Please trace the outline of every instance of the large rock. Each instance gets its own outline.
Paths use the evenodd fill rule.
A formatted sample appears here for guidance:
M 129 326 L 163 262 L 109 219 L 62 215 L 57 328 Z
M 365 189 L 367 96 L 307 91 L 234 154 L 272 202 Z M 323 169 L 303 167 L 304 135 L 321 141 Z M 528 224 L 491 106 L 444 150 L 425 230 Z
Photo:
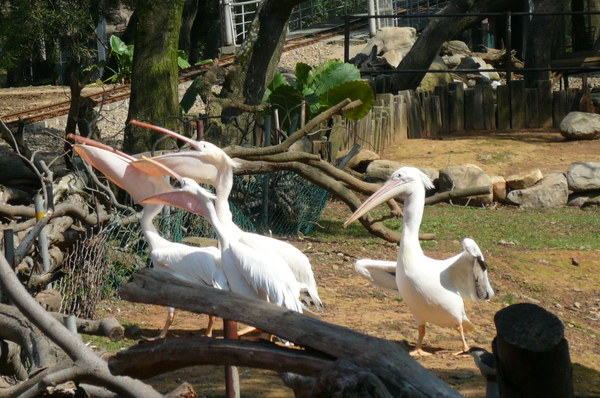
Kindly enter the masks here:
M 589 191 L 585 192 L 577 192 L 573 193 L 569 196 L 567 205 L 569 206 L 580 207 L 593 200 L 596 200 L 596 198 L 600 198 L 600 191 Z
M 423 91 L 433 91 L 436 86 L 441 85 L 445 85 L 453 81 L 451 73 L 445 73 L 437 72 L 435 73 L 428 73 L 425 75 L 418 88 L 418 90 Z M 436 56 L 429 69 L 434 70 L 448 70 L 444 61 L 440 56 Z
M 395 161 L 381 159 L 370 162 L 365 173 L 365 180 L 369 182 L 381 182 L 386 181 L 391 177 L 392 173 L 401 167 L 407 165 L 403 163 Z M 430 178 L 435 185 L 437 185 L 437 181 L 440 173 L 436 169 L 427 167 L 419 167 L 420 170 Z
M 365 171 L 369 163 L 380 158 L 378 154 L 370 150 L 366 149 L 362 149 L 350 159 L 346 165 L 349 168 L 357 171 L 361 173 Z M 349 150 L 346 150 L 339 152 L 337 156 L 339 160 L 348 154 Z
M 559 126 L 561 134 L 567 139 L 576 140 L 591 140 L 600 137 L 600 115 L 594 113 L 578 112 L 570 112 L 561 122 Z
M 456 166 L 448 166 L 440 170 L 439 181 L 439 188 L 440 192 L 449 191 L 455 189 L 471 188 L 485 186 L 492 187 L 492 181 L 489 175 L 476 165 L 470 164 Z M 473 196 L 459 200 L 459 203 L 474 205 L 489 204 L 493 202 L 493 193 L 486 195 Z
M 575 192 L 583 192 L 587 191 L 600 190 L 600 162 L 576 162 L 569 165 L 567 173 L 567 181 L 569 189 Z
M 510 189 L 515 190 L 523 189 L 528 188 L 533 186 L 543 178 L 543 175 L 540 169 L 532 170 L 516 174 L 506 177 L 506 184 Z
M 520 190 L 514 190 L 508 193 L 507 200 L 511 203 L 519 205 L 522 207 L 544 207 L 548 208 L 555 207 L 561 207 L 567 204 L 569 194 L 568 189 L 566 175 L 562 172 L 548 173 L 542 180 L 532 187 Z
M 397 50 L 400 51 L 403 56 L 405 56 L 416 41 L 417 35 L 416 29 L 409 27 L 384 27 L 370 40 L 361 52 L 363 54 L 369 55 L 371 53 L 373 46 L 377 46 L 378 54 L 384 54 L 388 52 Z

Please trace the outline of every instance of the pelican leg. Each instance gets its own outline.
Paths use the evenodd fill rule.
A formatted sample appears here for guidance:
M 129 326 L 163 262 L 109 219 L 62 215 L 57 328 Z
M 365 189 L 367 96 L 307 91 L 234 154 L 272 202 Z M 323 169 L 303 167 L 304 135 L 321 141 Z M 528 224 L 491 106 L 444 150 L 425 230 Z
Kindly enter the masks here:
M 212 337 L 212 334 L 214 326 L 214 318 L 216 318 L 212 315 L 208 315 L 208 323 L 207 328 L 205 333 L 205 337 Z
M 455 328 L 459 331 L 461 338 L 463 346 L 463 350 L 460 352 L 455 353 L 454 355 L 461 355 L 465 354 L 469 351 L 469 347 L 466 342 L 463 329 L 462 324 L 460 324 Z M 466 355 L 466 357 L 469 357 L 469 355 Z
M 410 352 L 411 357 L 412 356 L 429 356 L 433 354 L 427 352 L 422 349 L 422 343 L 425 335 L 426 329 L 426 325 L 424 324 L 420 324 L 422 325 L 418 325 L 418 338 L 417 343 L 415 349 Z
M 166 320 L 162 330 L 161 331 L 158 336 L 152 337 L 145 336 L 141 336 L 141 338 L 147 341 L 153 341 L 164 338 L 166 337 L 168 330 L 172 324 L 173 323 L 175 310 L 173 307 L 168 307 L 167 311 L 168 311 Z

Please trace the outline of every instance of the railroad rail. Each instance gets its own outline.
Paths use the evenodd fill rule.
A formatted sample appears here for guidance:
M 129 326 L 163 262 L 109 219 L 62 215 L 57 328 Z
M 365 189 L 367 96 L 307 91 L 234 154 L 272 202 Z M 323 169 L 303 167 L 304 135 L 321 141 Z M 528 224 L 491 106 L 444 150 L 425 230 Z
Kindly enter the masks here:
M 70 104 L 70 100 L 65 100 L 54 104 L 5 115 L 0 118 L 8 127 L 14 127 L 21 123 L 28 124 L 69 114 Z M 286 40 L 284 48 L 284 52 L 314 44 L 329 39 L 338 35 L 343 32 L 343 25 L 338 25 L 333 27 L 319 31 L 319 32 L 296 37 Z M 131 91 L 130 84 L 108 89 L 104 91 L 85 96 L 97 102 L 107 104 L 127 99 L 130 95 Z M 179 78 L 180 83 L 191 80 L 202 74 L 209 68 L 216 65 L 223 67 L 228 67 L 234 62 L 234 56 L 228 56 L 216 60 L 212 63 L 199 66 L 193 66 L 180 71 Z

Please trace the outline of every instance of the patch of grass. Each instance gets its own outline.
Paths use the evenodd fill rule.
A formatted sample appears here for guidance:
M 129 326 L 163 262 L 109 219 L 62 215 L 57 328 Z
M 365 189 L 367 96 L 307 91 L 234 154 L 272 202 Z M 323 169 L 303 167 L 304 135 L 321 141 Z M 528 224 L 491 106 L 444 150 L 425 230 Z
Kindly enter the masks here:
M 515 298 L 512 294 L 508 293 L 510 294 L 506 294 L 503 296 L 501 298 L 502 301 L 509 305 L 515 304 L 517 302 Z
M 125 338 L 119 341 L 111 341 L 108 337 L 83 334 L 81 335 L 83 342 L 84 342 L 91 346 L 95 346 L 107 351 L 111 352 L 115 352 L 125 348 L 127 348 L 136 344 L 136 341 L 131 339 Z

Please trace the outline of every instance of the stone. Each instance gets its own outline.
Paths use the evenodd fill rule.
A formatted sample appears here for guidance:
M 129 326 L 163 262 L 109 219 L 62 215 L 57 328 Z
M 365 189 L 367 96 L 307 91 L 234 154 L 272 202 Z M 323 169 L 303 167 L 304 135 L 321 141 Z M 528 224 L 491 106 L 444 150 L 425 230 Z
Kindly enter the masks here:
M 465 42 L 458 40 L 452 40 L 447 42 L 447 50 L 453 54 L 458 53 L 467 54 L 471 52 L 468 46 Z
M 561 172 L 556 172 L 548 174 L 534 186 L 519 190 L 510 191 L 507 196 L 507 201 L 522 207 L 544 207 L 546 208 L 561 207 L 567 204 L 568 198 L 568 189 L 567 180 L 565 174 Z
M 523 172 L 506 177 L 506 184 L 510 189 L 515 190 L 528 188 L 534 185 L 544 177 L 540 169 L 535 169 L 529 171 Z
M 386 160 L 381 159 L 379 160 L 375 160 L 369 163 L 366 170 L 365 175 L 365 180 L 371 182 L 379 182 L 386 181 L 390 178 L 391 174 L 399 168 L 407 165 L 396 161 Z
M 574 162 L 569 165 L 567 172 L 567 180 L 569 188 L 570 189 L 575 192 L 580 192 L 600 190 L 600 162 Z
M 449 191 L 455 189 L 471 188 L 485 186 L 492 186 L 492 181 L 490 177 L 487 173 L 477 166 L 472 164 L 455 166 L 448 166 L 440 170 L 439 179 L 439 188 L 440 192 Z M 493 194 L 473 196 L 459 199 L 457 203 L 473 205 L 476 206 L 484 204 L 491 204 L 493 201 Z
M 372 161 L 380 159 L 380 156 L 376 153 L 370 150 L 366 149 L 361 149 L 350 159 L 346 165 L 349 168 L 364 173 L 369 163 L 373 162 Z M 350 150 L 346 150 L 338 153 L 338 160 L 341 160 Z
M 465 56 L 466 55 L 459 54 L 455 54 L 451 55 L 445 55 L 441 57 L 448 68 L 454 68 L 460 65 L 461 61 Z
M 561 134 L 566 138 L 572 140 L 592 140 L 600 137 L 600 114 L 581 112 L 574 111 L 576 112 L 571 112 L 564 117 L 559 126 Z
M 295 142 L 290 146 L 289 151 L 297 151 L 309 153 L 313 153 L 313 143 L 309 138 L 305 137 L 304 137 L 299 140 Z
M 401 50 L 392 50 L 391 51 L 385 52 L 382 56 L 382 57 L 391 67 L 395 68 L 399 65 L 402 60 L 404 56 Z
M 420 84 L 418 88 L 419 91 L 433 91 L 436 86 L 441 85 L 446 85 L 453 81 L 451 73 L 427 73 L 424 77 Z M 448 70 L 443 60 L 440 56 L 436 56 L 428 69 L 435 70 Z
M 507 194 L 506 181 L 504 177 L 500 176 L 491 176 L 492 192 L 494 202 L 505 202 Z
M 371 53 L 373 46 L 377 46 L 378 54 L 384 54 L 390 51 L 400 50 L 404 56 L 415 42 L 417 37 L 416 29 L 411 27 L 384 27 L 373 37 L 361 52 L 363 54 L 369 55 Z
M 406 164 L 399 162 L 390 160 L 378 159 L 380 160 L 375 160 L 369 163 L 365 172 L 365 181 L 372 182 L 380 182 L 387 181 L 391 176 L 393 172 L 403 166 L 407 166 Z M 419 167 L 420 170 L 429 177 L 436 186 L 438 181 L 439 173 L 436 169 L 428 167 Z

